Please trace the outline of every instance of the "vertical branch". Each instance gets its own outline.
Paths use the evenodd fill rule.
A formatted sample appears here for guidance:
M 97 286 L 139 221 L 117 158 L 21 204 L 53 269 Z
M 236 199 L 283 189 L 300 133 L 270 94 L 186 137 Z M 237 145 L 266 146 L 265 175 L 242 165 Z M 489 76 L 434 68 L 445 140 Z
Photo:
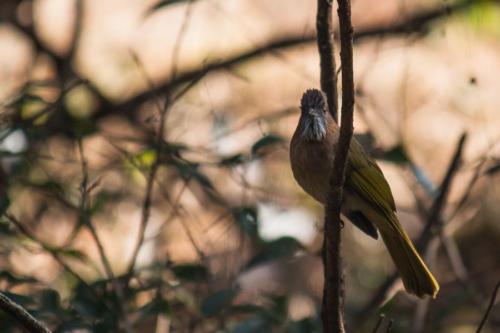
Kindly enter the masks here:
M 332 20 L 332 6 L 333 0 L 317 0 L 317 17 L 316 21 L 317 35 L 317 42 L 320 58 L 320 74 L 321 90 L 327 95 L 328 108 L 330 113 L 335 121 L 338 122 L 338 110 L 336 72 L 336 68 L 334 52 L 334 32 Z
M 324 332 L 333 333 L 344 333 L 344 321 L 343 317 L 344 297 L 342 269 L 341 242 L 341 225 L 340 214 L 342 198 L 342 191 L 345 178 L 345 168 L 351 139 L 353 132 L 354 86 L 353 73 L 353 60 L 352 41 L 353 31 L 351 21 L 350 0 L 338 0 L 338 11 L 340 30 L 342 73 L 342 106 L 341 125 L 339 141 L 336 151 L 332 171 L 329 182 L 330 186 L 325 209 L 324 244 L 323 254 L 325 283 L 323 293 L 323 300 L 322 317 Z M 327 26 L 331 31 L 331 1 L 319 1 L 318 6 L 318 21 L 325 20 L 317 23 L 318 29 L 318 44 L 321 57 L 322 89 L 328 94 L 332 95 L 336 85 L 335 71 L 327 57 L 333 58 L 333 49 L 320 43 L 320 28 Z M 336 95 L 334 101 L 328 100 L 330 112 L 336 111 Z M 329 64 L 331 67 L 322 67 Z

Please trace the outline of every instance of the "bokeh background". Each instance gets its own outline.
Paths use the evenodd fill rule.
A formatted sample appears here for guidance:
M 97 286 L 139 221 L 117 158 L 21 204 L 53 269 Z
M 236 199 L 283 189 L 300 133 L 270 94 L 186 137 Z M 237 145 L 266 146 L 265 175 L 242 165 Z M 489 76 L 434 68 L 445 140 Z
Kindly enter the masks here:
M 294 182 L 289 165 L 288 143 L 298 121 L 300 96 L 306 89 L 319 87 L 319 60 L 315 38 L 316 1 L 310 0 L 23 0 L 0 1 L 0 267 L 0 289 L 57 332 L 321 332 L 319 315 L 322 291 L 321 257 L 323 209 Z M 390 279 L 395 269 L 381 241 L 372 240 L 346 223 L 343 232 L 347 330 L 372 333 L 382 313 L 384 317 L 377 332 L 475 332 L 500 277 L 500 5 L 499 1 L 393 0 L 382 1 L 354 0 L 353 5 L 355 84 L 356 88 L 355 131 L 357 138 L 375 155 L 392 188 L 400 219 L 413 239 L 419 239 L 427 224 L 430 230 L 423 251 L 442 288 L 437 300 L 419 300 L 405 293 L 399 280 Z M 499 306 L 493 308 L 483 332 L 500 331 Z M 451 175 L 442 207 L 432 213 L 446 174 Z M 462 134 L 466 133 L 460 165 L 449 168 Z M 15 323 L 1 313 L 0 331 L 19 332 Z

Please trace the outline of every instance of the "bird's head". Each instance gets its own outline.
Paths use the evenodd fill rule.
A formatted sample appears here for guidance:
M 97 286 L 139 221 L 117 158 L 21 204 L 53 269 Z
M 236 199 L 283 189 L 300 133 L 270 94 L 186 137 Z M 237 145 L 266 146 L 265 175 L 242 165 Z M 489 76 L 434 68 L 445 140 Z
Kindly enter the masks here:
M 299 122 L 299 132 L 302 138 L 309 141 L 321 141 L 326 135 L 328 118 L 326 97 L 320 90 L 314 89 L 308 89 L 303 95 L 301 101 L 301 116 Z

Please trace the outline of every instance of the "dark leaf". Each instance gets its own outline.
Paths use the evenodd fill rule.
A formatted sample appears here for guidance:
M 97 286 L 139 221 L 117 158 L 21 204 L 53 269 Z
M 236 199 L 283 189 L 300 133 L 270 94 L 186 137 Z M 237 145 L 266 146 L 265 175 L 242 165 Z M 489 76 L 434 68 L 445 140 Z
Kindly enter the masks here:
M 84 262 L 86 262 L 87 258 L 87 256 L 82 252 L 80 250 L 68 248 L 52 248 L 51 250 L 55 253 L 74 259 Z
M 381 159 L 389 161 L 394 163 L 401 164 L 405 164 L 410 162 L 407 153 L 405 149 L 402 145 L 398 145 L 382 154 Z
M 291 322 L 288 327 L 288 332 L 293 333 L 321 333 L 321 326 L 318 320 L 316 320 L 312 318 L 304 318 L 304 319 L 296 321 Z
M 90 331 L 92 327 L 91 324 L 87 323 L 87 322 L 80 318 L 76 318 L 61 324 L 54 330 L 54 333 L 63 333 L 78 332 L 82 330 L 86 331 Z
M 170 306 L 167 300 L 164 299 L 159 297 L 155 297 L 148 303 L 141 308 L 140 311 L 146 315 L 150 315 L 155 316 L 159 314 L 162 314 L 166 315 L 170 313 Z
M 258 316 L 255 316 L 242 321 L 235 327 L 228 332 L 233 333 L 247 333 L 266 332 L 270 332 L 271 328 L 269 324 L 265 321 L 265 319 Z
M 498 165 L 494 165 L 487 169 L 485 172 L 486 175 L 491 176 L 495 175 L 498 172 L 500 172 L 500 164 L 496 164 Z
M 253 236 L 257 235 L 258 224 L 258 220 L 256 208 L 248 206 L 246 207 L 239 207 L 233 208 L 232 213 L 234 218 L 236 222 L 245 233 Z
M 222 289 L 212 294 L 205 299 L 202 304 L 201 309 L 204 315 L 209 316 L 213 316 L 218 314 L 229 306 L 238 293 L 238 289 Z
M 208 280 L 209 274 L 207 268 L 201 265 L 197 264 L 183 264 L 181 265 L 177 265 L 171 268 L 176 277 L 182 280 L 191 281 L 197 281 L 199 282 Z
M 219 165 L 225 167 L 231 167 L 242 164 L 245 162 L 245 156 L 241 154 L 237 154 L 230 156 L 222 159 L 222 160 L 218 162 Z
M 245 269 L 253 268 L 254 267 L 270 261 L 289 257 L 293 256 L 296 252 L 303 249 L 303 246 L 295 239 L 291 237 L 282 237 L 266 244 L 262 250 L 258 254 L 252 258 L 246 266 Z
M 8 271 L 0 271 L 0 281 L 5 281 L 12 285 L 25 283 L 34 283 L 38 282 L 38 280 L 32 277 L 26 276 L 27 277 L 22 276 L 18 276 Z
M 16 233 L 11 224 L 8 222 L 2 219 L 0 219 L 0 234 L 5 235 L 11 236 L 16 234 Z
M 187 2 L 189 1 L 187 0 L 162 0 L 160 1 L 154 5 L 148 10 L 148 14 L 150 14 L 155 11 L 162 8 L 173 5 L 178 3 Z
M 3 292 L 4 295 L 8 298 L 14 302 L 19 304 L 25 307 L 27 306 L 34 305 L 35 303 L 34 299 L 31 298 L 31 297 L 18 294 L 9 292 Z
M 57 291 L 50 289 L 46 289 L 42 291 L 40 299 L 41 307 L 42 310 L 52 312 L 52 313 L 57 312 L 61 310 L 60 301 L 60 297 Z
M 192 179 L 199 183 L 202 186 L 213 190 L 213 186 L 209 178 L 204 174 L 200 172 L 198 168 L 199 168 L 198 164 L 193 163 L 180 159 L 172 159 L 172 163 L 176 168 L 180 174 L 182 178 L 187 179 Z
M 260 139 L 256 142 L 253 145 L 251 149 L 252 155 L 259 155 L 261 154 L 263 149 L 267 147 L 273 146 L 285 142 L 285 140 L 284 139 L 280 137 L 275 135 L 269 134 Z

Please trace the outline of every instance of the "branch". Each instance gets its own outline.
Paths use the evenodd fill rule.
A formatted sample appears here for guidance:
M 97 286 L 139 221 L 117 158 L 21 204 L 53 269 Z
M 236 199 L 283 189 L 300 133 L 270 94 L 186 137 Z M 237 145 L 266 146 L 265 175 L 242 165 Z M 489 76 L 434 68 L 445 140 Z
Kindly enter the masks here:
M 14 302 L 1 292 L 0 293 L 0 308 L 7 314 L 11 317 L 26 330 L 31 333 L 52 333 L 43 323 L 39 321 L 35 318 L 25 309 L 20 305 Z
M 321 87 L 327 98 L 327 103 L 329 111 L 335 121 L 338 123 L 338 108 L 337 91 L 336 68 L 334 52 L 334 32 L 332 20 L 332 0 L 317 0 L 317 16 L 316 20 L 317 34 L 317 42 L 320 58 L 320 77 Z
M 480 333 L 484 326 L 491 312 L 493 307 L 495 304 L 497 296 L 500 286 L 500 281 L 498 281 L 496 285 L 494 290 L 487 308 L 485 313 L 476 331 L 476 333 Z
M 341 240 L 341 223 L 340 214 L 342 199 L 342 192 L 345 179 L 345 171 L 350 142 L 353 134 L 354 85 L 353 72 L 353 30 L 351 22 L 351 8 L 349 0 L 338 0 L 338 10 L 340 33 L 342 76 L 342 102 L 341 125 L 338 146 L 332 149 L 336 149 L 332 171 L 329 182 L 330 183 L 325 210 L 324 243 L 323 255 L 325 284 L 324 283 L 322 317 L 324 332 L 339 333 L 344 332 L 344 320 L 343 316 L 344 298 L 342 271 Z M 336 82 L 335 72 L 328 68 L 321 67 L 322 78 L 329 74 L 334 77 L 326 82 L 322 81 L 322 89 L 332 88 L 328 84 Z M 319 14 L 317 19 L 330 20 L 330 22 L 317 23 L 318 27 L 331 25 L 331 15 Z M 331 49 L 319 46 L 320 53 L 331 52 Z M 318 10 L 327 8 L 331 9 L 324 3 L 321 7 L 318 2 Z M 323 59 L 332 54 L 323 54 Z

